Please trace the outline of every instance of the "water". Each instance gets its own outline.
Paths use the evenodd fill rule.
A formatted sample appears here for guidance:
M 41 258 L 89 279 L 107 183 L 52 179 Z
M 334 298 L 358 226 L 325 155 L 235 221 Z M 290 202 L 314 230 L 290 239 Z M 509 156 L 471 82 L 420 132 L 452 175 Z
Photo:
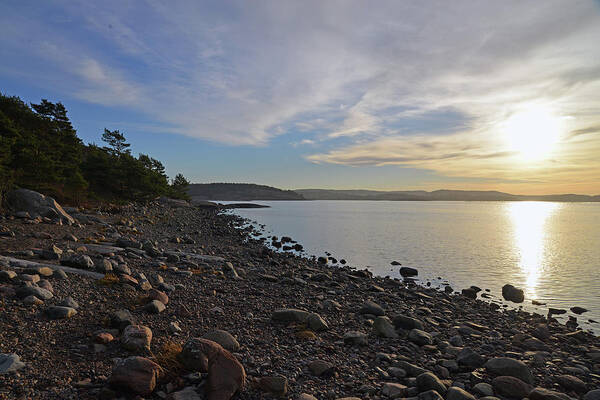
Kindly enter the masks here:
M 457 290 L 474 285 L 490 289 L 492 294 L 501 300 L 501 287 L 507 282 L 524 289 L 526 299 L 523 305 L 529 310 L 545 314 L 548 307 L 568 309 L 576 305 L 591 310 L 577 318 L 582 327 L 600 333 L 600 324 L 588 322 L 589 318 L 600 321 L 600 203 L 500 202 L 398 202 L 374 201 L 264 201 L 272 208 L 235 210 L 236 214 L 266 225 L 266 234 L 287 235 L 304 245 L 307 254 L 320 256 L 329 251 L 337 258 L 345 258 L 350 265 L 361 268 L 366 266 L 377 275 L 399 277 L 398 268 L 390 265 L 393 260 L 418 269 L 420 280 L 424 283 L 429 280 L 436 286 L 446 281 Z M 543 302 L 547 306 L 532 306 L 531 299 Z

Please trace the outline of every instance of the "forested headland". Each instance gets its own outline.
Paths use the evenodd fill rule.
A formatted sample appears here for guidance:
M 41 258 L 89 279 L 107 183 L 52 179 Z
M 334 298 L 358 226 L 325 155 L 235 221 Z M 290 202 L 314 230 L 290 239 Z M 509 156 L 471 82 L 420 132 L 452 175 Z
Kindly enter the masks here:
M 39 104 L 27 104 L 18 97 L 0 93 L 0 206 L 5 193 L 14 188 L 26 188 L 49 195 L 66 204 L 80 205 L 85 203 L 142 201 L 164 196 L 186 199 L 188 182 L 182 174 L 178 174 L 170 181 L 163 165 L 159 160 L 145 154 L 133 155 L 124 134 L 118 130 L 99 129 L 99 137 L 104 144 L 85 144 L 78 136 L 67 114 L 67 110 L 61 102 L 53 103 L 43 98 Z

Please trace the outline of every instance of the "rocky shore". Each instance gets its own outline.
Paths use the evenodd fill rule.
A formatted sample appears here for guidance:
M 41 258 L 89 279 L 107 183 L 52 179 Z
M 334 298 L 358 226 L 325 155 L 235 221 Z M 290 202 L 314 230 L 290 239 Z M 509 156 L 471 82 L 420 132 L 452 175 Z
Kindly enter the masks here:
M 577 328 L 576 322 L 565 326 L 550 317 L 502 308 L 473 296 L 474 289 L 456 293 L 418 286 L 408 280 L 373 277 L 368 271 L 327 265 L 324 261 L 269 249 L 256 231 L 239 218 L 212 208 L 200 208 L 166 200 L 149 204 L 91 210 L 65 209 L 47 198 L 29 202 L 15 198 L 12 212 L 0 218 L 0 399 L 109 399 L 126 398 L 227 400 L 232 399 L 388 399 L 407 398 L 422 400 L 522 399 L 547 400 L 578 398 L 600 400 L 600 339 Z

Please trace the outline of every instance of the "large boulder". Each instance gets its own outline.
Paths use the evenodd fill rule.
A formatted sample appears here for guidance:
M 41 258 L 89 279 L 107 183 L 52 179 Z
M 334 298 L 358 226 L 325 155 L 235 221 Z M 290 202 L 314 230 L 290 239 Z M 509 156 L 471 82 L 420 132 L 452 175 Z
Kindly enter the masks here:
M 522 289 L 517 288 L 512 285 L 508 284 L 507 284 L 502 287 L 502 295 L 505 300 L 511 301 L 517 303 L 522 303 L 524 300 L 524 293 Z
M 6 203 L 9 209 L 16 213 L 17 212 L 26 212 L 33 218 L 38 217 L 47 217 L 53 219 L 57 218 L 64 222 L 71 224 L 75 222 L 74 218 L 69 215 L 54 199 L 34 191 L 25 189 L 19 189 L 9 192 L 6 196 Z
M 121 345 L 126 349 L 133 352 L 143 353 L 149 351 L 152 338 L 152 331 L 148 327 L 141 325 L 129 325 L 125 327 L 125 328 L 121 337 Z
M 208 373 L 207 384 L 205 389 L 208 400 L 228 400 L 239 390 L 244 386 L 246 378 L 245 370 L 239 361 L 229 352 L 217 343 L 210 340 L 199 338 L 191 338 L 185 344 L 179 356 L 181 362 L 188 370 Z
M 146 396 L 152 393 L 156 385 L 157 380 L 161 377 L 164 372 L 160 366 L 147 358 L 134 356 L 118 361 L 113 369 L 112 374 L 109 380 L 109 384 L 115 387 L 122 388 L 139 395 Z
M 504 376 L 512 376 L 517 378 L 528 384 L 533 384 L 534 380 L 533 375 L 527 365 L 521 361 L 507 357 L 496 357 L 486 362 L 484 366 L 487 371 L 495 375 Z

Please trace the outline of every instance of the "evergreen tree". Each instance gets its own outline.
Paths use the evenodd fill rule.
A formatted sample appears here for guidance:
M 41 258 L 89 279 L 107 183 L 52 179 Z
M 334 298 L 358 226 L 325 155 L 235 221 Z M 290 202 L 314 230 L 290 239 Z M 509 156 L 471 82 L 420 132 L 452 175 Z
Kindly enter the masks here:
M 114 154 L 119 155 L 131 152 L 127 149 L 131 146 L 126 141 L 125 136 L 118 130 L 111 131 L 105 128 L 101 139 L 109 145 L 111 150 Z

